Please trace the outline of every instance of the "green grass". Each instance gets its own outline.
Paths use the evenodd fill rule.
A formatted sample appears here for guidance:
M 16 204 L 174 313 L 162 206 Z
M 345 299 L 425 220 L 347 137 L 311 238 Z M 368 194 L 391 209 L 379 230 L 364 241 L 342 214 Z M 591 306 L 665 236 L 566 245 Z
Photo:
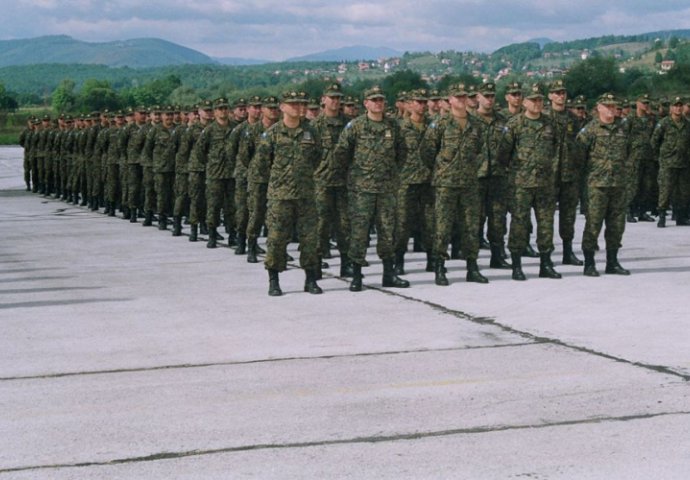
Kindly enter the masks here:
M 20 132 L 21 131 L 13 132 L 0 131 L 0 145 L 17 145 Z

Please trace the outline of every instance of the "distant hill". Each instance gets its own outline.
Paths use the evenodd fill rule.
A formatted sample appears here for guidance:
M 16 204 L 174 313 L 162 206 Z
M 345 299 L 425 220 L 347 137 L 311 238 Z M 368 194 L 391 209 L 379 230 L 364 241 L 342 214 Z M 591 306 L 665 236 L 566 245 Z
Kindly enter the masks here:
M 270 63 L 268 60 L 254 59 L 243 58 L 235 57 L 213 57 L 214 61 L 222 65 L 242 66 L 243 65 L 260 65 Z
M 353 46 L 349 46 L 315 53 L 303 56 L 290 58 L 285 62 L 295 62 L 308 61 L 312 62 L 327 61 L 334 61 L 338 62 L 342 61 L 349 62 L 355 61 L 374 60 L 381 58 L 399 57 L 403 54 L 401 52 L 385 47 Z
M 0 67 L 19 65 L 46 64 L 97 64 L 115 67 L 127 66 L 134 68 L 155 67 L 186 64 L 207 64 L 214 63 L 213 59 L 197 51 L 161 39 L 147 38 L 98 43 L 80 41 L 66 35 L 36 37 L 29 39 L 7 40 L 0 41 Z
M 553 40 L 548 38 L 542 37 L 538 37 L 540 38 L 536 38 L 528 40 L 527 43 L 535 43 L 539 44 L 540 48 L 544 49 L 542 48 L 547 44 L 552 43 L 555 41 Z

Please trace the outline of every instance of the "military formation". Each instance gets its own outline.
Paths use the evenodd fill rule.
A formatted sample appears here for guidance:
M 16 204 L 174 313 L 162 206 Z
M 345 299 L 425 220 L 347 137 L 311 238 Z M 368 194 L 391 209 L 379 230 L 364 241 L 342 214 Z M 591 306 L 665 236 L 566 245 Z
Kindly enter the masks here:
M 219 230 L 223 225 L 228 245 L 253 264 L 264 253 L 271 297 L 282 295 L 278 276 L 292 260 L 286 249 L 290 242 L 299 242 L 300 265 L 305 271 L 305 293 L 322 294 L 318 282 L 334 247 L 340 252 L 340 276 L 351 278 L 350 291 L 360 292 L 368 248 L 375 233 L 376 251 L 383 264 L 382 286 L 406 288 L 405 256 L 412 240 L 413 250 L 426 253 L 426 270 L 434 274 L 435 285 L 448 286 L 446 261 L 464 258 L 468 282 L 489 283 L 478 267 L 479 248 L 491 249 L 489 268 L 512 270 L 512 279 L 523 281 L 522 256 L 540 258 L 539 277 L 561 279 L 553 263 L 555 212 L 558 208 L 558 232 L 563 244 L 562 264 L 582 266 L 585 276 L 599 276 L 595 261 L 601 230 L 605 228 L 606 274 L 629 275 L 617 260 L 626 223 L 654 221 L 664 229 L 670 208 L 676 225 L 690 225 L 690 101 L 679 96 L 653 107 L 649 94 L 628 102 L 608 93 L 598 98 L 591 112 L 582 96 L 569 101 L 565 83 L 558 79 L 549 85 L 509 83 L 503 110 L 496 105 L 496 84 L 452 85 L 446 94 L 424 89 L 400 93 L 393 110 L 386 110 L 385 93 L 378 85 L 365 91 L 361 114 L 356 100 L 345 96 L 339 83 L 330 84 L 319 99 L 300 91 L 286 91 L 280 98 L 218 99 L 187 108 L 169 106 L 97 112 L 88 115 L 32 118 L 22 136 L 26 190 L 57 198 L 136 223 L 182 235 L 183 225 L 189 225 L 189 242 L 206 235 L 208 249 L 225 240 Z M 586 218 L 582 239 L 583 262 L 573 251 L 578 206 Z M 267 236 L 265 252 L 257 243 L 262 233 Z M 530 237 L 536 231 L 537 252 L 531 246 Z

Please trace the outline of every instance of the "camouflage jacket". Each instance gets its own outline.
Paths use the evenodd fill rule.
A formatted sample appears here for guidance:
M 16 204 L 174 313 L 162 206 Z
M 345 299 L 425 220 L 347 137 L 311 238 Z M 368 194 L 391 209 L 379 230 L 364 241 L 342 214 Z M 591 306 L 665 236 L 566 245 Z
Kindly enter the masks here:
M 399 180 L 401 184 L 405 185 L 430 183 L 434 164 L 433 159 L 423 158 L 421 154 L 420 147 L 426 131 L 431 122 L 425 117 L 421 124 L 417 125 L 408 118 L 400 121 L 400 128 L 405 144 L 407 154 L 399 172 Z
M 551 109 L 548 114 L 551 119 L 554 129 L 557 141 L 555 170 L 555 178 L 556 182 L 569 182 L 578 181 L 581 176 L 583 168 L 583 162 L 580 144 L 576 142 L 576 138 L 579 131 L 579 119 L 567 109 L 561 112 Z
M 626 125 L 618 120 L 611 124 L 605 124 L 594 118 L 578 133 L 577 140 L 582 146 L 584 155 L 586 180 L 589 187 L 626 187 L 629 171 L 629 138 L 626 131 Z
M 180 143 L 176 159 L 176 165 L 182 162 L 186 162 L 185 170 L 188 172 L 205 172 L 206 168 L 205 164 L 194 162 L 199 162 L 200 158 L 193 155 L 194 148 L 205 126 L 202 123 L 198 122 L 187 128 L 180 139 Z
M 114 165 L 120 163 L 121 150 L 120 149 L 121 144 L 120 141 L 120 136 L 125 127 L 117 127 L 113 126 L 108 129 L 108 133 L 109 139 L 108 138 L 107 161 L 107 165 Z
M 690 150 L 689 146 L 690 140 L 690 121 L 681 116 L 681 120 L 677 123 L 672 120 L 671 116 L 667 116 L 660 120 L 656 125 L 653 132 L 651 141 L 654 152 L 658 152 L 660 166 L 668 168 L 685 168 L 690 167 Z
M 267 184 L 269 180 L 270 172 L 267 168 L 267 165 L 256 162 L 256 153 L 259 141 L 265 129 L 262 122 L 258 122 L 249 128 L 243 144 L 240 148 L 239 156 L 242 162 L 247 164 L 247 177 L 248 183 L 257 184 Z
M 481 163 L 479 167 L 478 174 L 478 178 L 499 177 L 503 177 L 507 175 L 506 167 L 498 161 L 498 153 L 507 119 L 504 115 L 499 112 L 495 111 L 489 119 L 477 113 L 476 118 L 483 123 L 483 142 L 481 154 Z
M 650 116 L 646 116 L 640 117 L 633 111 L 627 118 L 626 124 L 629 137 L 631 158 L 642 160 L 654 160 L 654 154 L 652 150 L 651 139 L 655 124 L 654 119 Z
M 233 168 L 225 152 L 225 146 L 227 139 L 231 132 L 230 122 L 225 127 L 214 121 L 205 127 L 201 133 L 192 151 L 191 164 L 196 165 L 202 164 L 206 166 L 206 178 L 215 180 L 220 179 L 228 179 L 232 178 Z
M 166 128 L 161 122 L 149 130 L 142 155 L 142 163 L 143 165 L 152 167 L 155 173 L 169 173 L 174 172 L 176 150 L 177 146 L 174 137 L 175 127 Z
M 148 132 L 151 127 L 151 123 L 146 123 L 142 125 L 136 125 L 136 127 L 130 135 L 128 141 L 126 151 L 127 159 L 127 163 L 131 165 L 141 164 L 141 155 L 143 151 Z
M 506 124 L 499 152 L 499 159 L 503 162 L 508 164 L 515 176 L 515 186 L 525 188 L 546 187 L 551 189 L 554 185 L 555 165 L 557 142 L 556 135 L 551 120 L 543 113 L 539 119 L 533 120 L 527 118 L 523 113 L 511 118 Z
M 337 143 L 341 133 L 348 121 L 343 114 L 332 118 L 321 113 L 311 124 L 320 136 L 322 145 L 322 152 L 320 160 L 315 172 L 315 181 L 318 186 L 329 187 L 346 186 L 346 173 L 342 165 L 335 161 L 334 154 Z
M 434 165 L 432 185 L 438 187 L 473 187 L 478 186 L 478 173 L 481 161 L 480 153 L 482 149 L 484 135 L 482 122 L 468 113 L 467 120 L 464 130 L 453 116 L 446 117 L 437 123 L 430 124 L 421 143 L 420 152 L 425 161 Z
M 398 183 L 397 174 L 401 165 L 405 163 L 406 147 L 398 123 L 393 119 L 385 118 L 381 121 L 374 121 L 368 118 L 366 113 L 349 122 L 345 127 L 338 141 L 334 154 L 337 163 L 348 172 L 347 182 L 348 190 L 356 192 L 379 193 L 391 193 L 396 191 Z
M 269 171 L 267 198 L 277 200 L 314 199 L 314 170 L 320 158 L 321 153 L 320 140 L 315 130 L 306 122 L 302 121 L 298 128 L 288 128 L 280 120 L 261 135 L 254 160 L 259 170 Z

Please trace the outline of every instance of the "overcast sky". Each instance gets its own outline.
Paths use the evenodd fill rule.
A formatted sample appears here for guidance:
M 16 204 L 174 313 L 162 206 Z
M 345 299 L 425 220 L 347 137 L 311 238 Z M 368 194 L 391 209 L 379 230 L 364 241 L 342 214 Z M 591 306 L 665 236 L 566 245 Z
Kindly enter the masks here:
M 690 2 L 675 0 L 420 0 L 320 1 L 312 0 L 2 0 L 3 10 L 0 16 L 0 38 L 5 40 L 56 34 L 66 34 L 84 41 L 105 41 L 147 37 L 162 38 L 200 51 L 213 57 L 239 57 L 278 60 L 334 48 L 353 45 L 384 46 L 403 51 L 469 50 L 490 52 L 502 46 L 539 37 L 547 37 L 558 41 L 613 34 L 630 34 L 669 29 L 690 28 Z

